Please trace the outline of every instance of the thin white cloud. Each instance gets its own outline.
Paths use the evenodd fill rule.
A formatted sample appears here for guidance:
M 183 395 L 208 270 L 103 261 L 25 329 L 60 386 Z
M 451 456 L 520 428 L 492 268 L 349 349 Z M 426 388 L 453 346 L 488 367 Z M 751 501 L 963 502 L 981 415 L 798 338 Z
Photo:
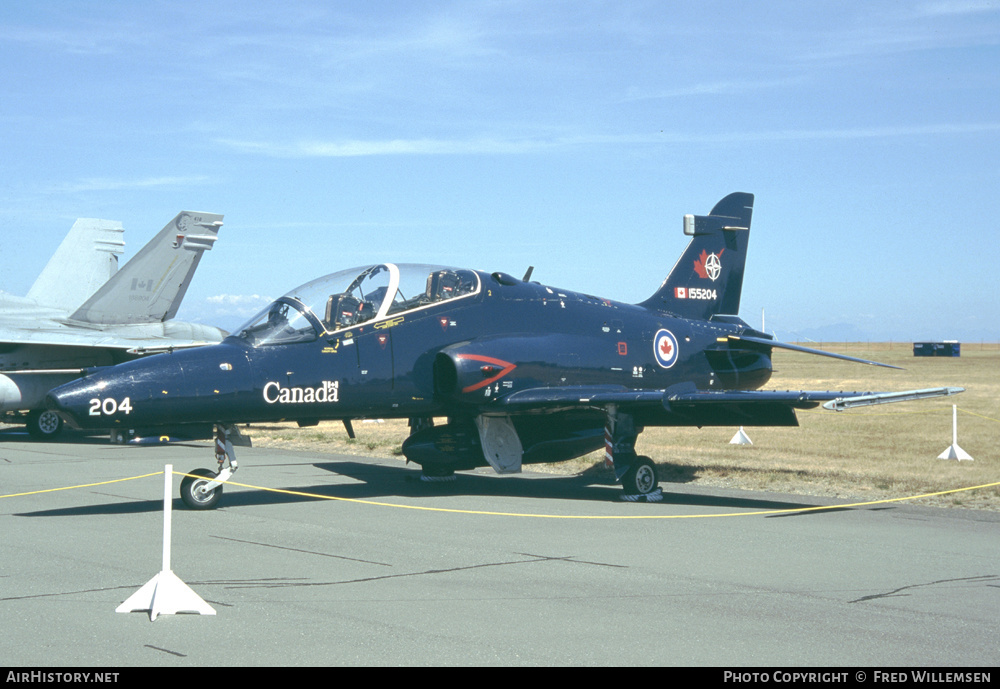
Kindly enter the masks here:
M 410 139 L 319 141 L 283 143 L 255 141 L 217 140 L 218 143 L 241 152 L 259 154 L 271 157 L 294 158 L 322 158 L 403 155 L 463 155 L 486 154 L 511 154 L 531 152 L 551 146 L 550 142 L 527 140 L 506 140 L 485 138 L 464 140 L 458 139 Z
M 224 316 L 244 319 L 254 315 L 274 300 L 272 297 L 256 294 L 221 294 L 208 297 L 204 300 L 213 316 Z
M 748 80 L 732 81 L 725 80 L 719 81 L 704 82 L 658 91 L 644 91 L 637 89 L 632 89 L 619 101 L 624 103 L 651 100 L 661 100 L 700 96 L 720 96 L 750 93 L 760 90 L 768 90 L 778 88 L 785 88 L 802 82 L 801 78 L 785 78 L 769 80 L 757 81 Z
M 90 178 L 60 186 L 57 190 L 66 193 L 92 192 L 99 191 L 113 191 L 169 187 L 177 187 L 194 184 L 204 184 L 210 180 L 206 176 L 165 176 L 135 179 Z
M 923 16 L 959 15 L 1000 11 L 1000 3 L 995 0 L 945 0 L 938 2 L 930 2 L 921 4 L 917 9 L 917 14 Z
M 812 62 L 839 61 L 846 59 L 877 59 L 883 56 L 947 49 L 961 49 L 979 46 L 995 46 L 1000 43 L 993 18 L 983 15 L 1000 11 L 1000 3 L 971 0 L 944 0 L 940 2 L 929 2 L 900 13 L 888 12 L 879 17 L 872 17 L 856 26 L 833 28 L 802 49 L 801 58 Z
M 701 143 L 750 142 L 754 141 L 860 139 L 889 138 L 916 136 L 940 136 L 978 134 L 1000 132 L 1000 121 L 989 123 L 914 125 L 825 129 L 780 130 L 753 132 L 741 132 L 687 136 L 683 135 L 673 140 L 678 141 Z
M 539 139 L 409 139 L 321 141 L 290 143 L 255 141 L 217 140 L 217 143 L 241 152 L 279 158 L 322 158 L 419 155 L 508 155 L 534 153 L 551 149 L 609 145 L 706 144 L 791 140 L 869 139 L 914 136 L 940 136 L 993 133 L 1000 131 L 1000 122 L 977 123 L 883 126 L 830 129 L 802 129 L 729 132 L 689 133 L 674 131 L 663 131 L 644 134 L 616 135 L 586 135 Z
M 110 54 L 121 50 L 122 43 L 119 36 L 103 35 L 95 31 L 52 29 L 43 29 L 13 26 L 0 30 L 0 43 L 16 43 L 48 51 L 65 52 L 72 54 Z M 128 32 L 122 32 L 122 35 L 128 36 Z
M 243 295 L 227 294 L 221 294 L 217 295 L 206 297 L 206 302 L 224 306 L 240 306 L 266 304 L 271 302 L 274 298 L 258 294 Z

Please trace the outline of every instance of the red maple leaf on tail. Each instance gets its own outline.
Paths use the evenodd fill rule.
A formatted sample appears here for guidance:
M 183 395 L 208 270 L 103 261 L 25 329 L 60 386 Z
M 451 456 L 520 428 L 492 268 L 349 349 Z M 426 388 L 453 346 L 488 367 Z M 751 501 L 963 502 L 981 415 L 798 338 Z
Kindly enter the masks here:
M 707 272 L 706 266 L 706 262 L 708 258 L 708 254 L 706 250 L 703 249 L 698 259 L 694 261 L 694 269 L 700 278 L 708 279 L 710 277 Z M 718 252 L 717 257 L 721 257 L 725 249 L 722 249 Z

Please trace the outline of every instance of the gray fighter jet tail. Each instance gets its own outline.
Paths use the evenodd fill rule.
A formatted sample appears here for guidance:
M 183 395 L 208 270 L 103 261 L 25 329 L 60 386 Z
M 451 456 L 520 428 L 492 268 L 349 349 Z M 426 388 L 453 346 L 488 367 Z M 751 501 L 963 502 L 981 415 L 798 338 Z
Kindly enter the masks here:
M 74 224 L 29 291 L 27 297 L 39 304 L 72 312 L 80 306 L 84 299 L 92 295 L 118 271 L 118 255 L 122 253 L 124 245 L 122 224 L 116 221 L 86 218 L 80 218 Z
M 71 315 L 70 320 L 96 324 L 144 323 L 163 322 L 175 316 L 204 251 L 211 249 L 216 240 L 223 216 L 218 214 L 182 211 L 95 293 Z

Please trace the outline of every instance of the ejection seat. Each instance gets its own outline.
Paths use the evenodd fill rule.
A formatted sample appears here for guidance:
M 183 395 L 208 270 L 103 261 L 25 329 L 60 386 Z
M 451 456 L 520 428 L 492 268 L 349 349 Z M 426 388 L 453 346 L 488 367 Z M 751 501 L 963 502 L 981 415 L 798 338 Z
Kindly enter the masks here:
M 324 318 L 324 326 L 331 330 L 356 325 L 361 315 L 363 302 L 357 298 L 347 294 L 330 295 L 327 303 Z

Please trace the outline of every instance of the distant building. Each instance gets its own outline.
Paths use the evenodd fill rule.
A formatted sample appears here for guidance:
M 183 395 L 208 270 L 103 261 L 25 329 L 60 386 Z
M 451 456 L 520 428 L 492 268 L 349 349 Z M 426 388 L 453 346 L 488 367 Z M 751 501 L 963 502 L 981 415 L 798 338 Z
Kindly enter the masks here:
M 959 357 L 961 346 L 958 341 L 950 340 L 939 342 L 918 342 L 913 345 L 914 356 L 920 356 Z

